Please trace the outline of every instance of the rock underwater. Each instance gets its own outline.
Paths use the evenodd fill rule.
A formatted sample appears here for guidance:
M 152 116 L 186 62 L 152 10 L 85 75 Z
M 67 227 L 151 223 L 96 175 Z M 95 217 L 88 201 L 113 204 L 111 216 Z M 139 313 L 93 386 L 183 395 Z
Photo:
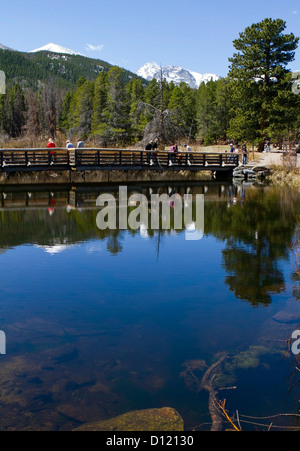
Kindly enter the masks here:
M 184 421 L 176 410 L 172 408 L 167 407 L 159 409 L 152 409 L 137 411 L 133 411 L 111 419 L 83 425 L 75 429 L 74 431 L 110 431 L 115 432 L 119 431 L 123 432 L 132 431 L 155 432 L 165 432 L 163 431 L 172 432 L 180 432 L 184 431 Z

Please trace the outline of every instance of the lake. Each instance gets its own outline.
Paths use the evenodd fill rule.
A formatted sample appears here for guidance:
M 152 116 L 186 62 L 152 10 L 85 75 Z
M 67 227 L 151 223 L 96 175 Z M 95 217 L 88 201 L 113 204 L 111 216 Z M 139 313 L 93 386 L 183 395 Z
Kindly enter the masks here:
M 227 358 L 218 369 L 214 382 L 220 400 L 226 399 L 226 408 L 233 416 L 238 410 L 243 430 L 267 430 L 269 425 L 278 430 L 299 426 L 299 372 L 296 358 L 287 342 L 295 330 L 300 329 L 299 286 L 300 278 L 295 275 L 295 258 L 292 244 L 297 237 L 300 206 L 300 190 L 259 185 L 237 185 L 227 182 L 173 183 L 129 186 L 127 194 L 141 193 L 149 199 L 153 193 L 204 196 L 204 233 L 196 240 L 187 240 L 185 230 L 174 229 L 172 219 L 170 230 L 145 228 L 121 230 L 100 230 L 97 226 L 97 199 L 100 194 L 118 195 L 119 186 L 0 187 L 0 210 L 0 329 L 6 335 L 6 355 L 0 355 L 0 430 L 71 430 L 83 424 L 113 417 L 134 410 L 164 407 L 174 407 L 184 420 L 186 430 L 209 430 L 211 422 L 208 404 L 208 392 L 201 388 L 201 381 L 206 371 L 224 354 Z

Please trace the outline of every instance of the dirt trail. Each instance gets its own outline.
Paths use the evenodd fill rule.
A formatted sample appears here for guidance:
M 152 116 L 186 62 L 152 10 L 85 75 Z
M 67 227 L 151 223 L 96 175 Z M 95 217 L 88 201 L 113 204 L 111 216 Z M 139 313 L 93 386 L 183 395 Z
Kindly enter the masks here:
M 260 166 L 274 166 L 274 165 L 278 166 L 282 166 L 283 164 L 283 152 L 273 150 L 275 151 L 268 152 L 264 152 L 256 159 L 252 162 L 250 163 L 255 163 L 255 165 Z M 298 153 L 297 163 L 297 167 L 300 168 L 300 156 Z

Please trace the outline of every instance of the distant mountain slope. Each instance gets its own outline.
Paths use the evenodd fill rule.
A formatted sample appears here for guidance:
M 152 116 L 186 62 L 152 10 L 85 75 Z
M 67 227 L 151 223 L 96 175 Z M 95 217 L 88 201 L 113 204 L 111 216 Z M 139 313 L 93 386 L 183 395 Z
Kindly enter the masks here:
M 0 49 L 5 50 L 14 50 L 10 48 L 5 46 L 4 45 L 0 43 Z
M 8 85 L 17 82 L 21 83 L 23 86 L 36 87 L 43 83 L 52 79 L 56 85 L 69 89 L 73 87 L 80 78 L 83 77 L 92 81 L 96 79 L 100 72 L 110 70 L 113 65 L 98 59 L 92 59 L 78 54 L 62 53 L 62 51 L 67 49 L 60 47 L 58 52 L 39 50 L 35 52 L 26 53 L 0 48 L 0 70 L 5 72 Z M 124 70 L 125 77 L 129 80 L 137 75 L 129 71 Z
M 137 74 L 142 77 L 149 81 L 154 78 L 159 80 L 161 76 L 161 72 L 162 70 L 162 75 L 168 82 L 172 82 L 175 84 L 185 83 L 194 89 L 198 88 L 202 82 L 206 83 L 211 80 L 215 81 L 221 78 L 215 74 L 202 74 L 188 70 L 178 66 L 167 66 L 162 68 L 156 63 L 147 63 L 137 71 Z

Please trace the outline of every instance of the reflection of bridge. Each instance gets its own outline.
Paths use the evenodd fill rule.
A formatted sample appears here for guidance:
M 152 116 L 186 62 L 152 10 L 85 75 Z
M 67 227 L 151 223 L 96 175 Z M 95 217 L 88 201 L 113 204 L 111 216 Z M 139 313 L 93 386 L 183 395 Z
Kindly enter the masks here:
M 80 185 L 76 186 L 72 185 L 51 186 L 39 185 L 41 186 L 27 185 L 25 186 L 16 186 L 12 187 L 4 186 L 0 187 L 0 211 L 13 210 L 35 210 L 47 208 L 64 209 L 68 208 L 73 209 L 97 209 L 96 205 L 96 201 L 99 195 L 105 193 L 112 193 L 117 199 L 119 190 L 119 185 L 96 185 L 88 186 Z M 141 185 L 135 184 L 128 186 L 128 195 L 136 193 L 142 193 L 150 200 L 152 194 L 161 194 L 165 193 L 169 195 L 177 193 L 183 196 L 186 194 L 205 194 L 206 199 L 217 200 L 227 200 L 226 187 L 227 189 L 230 185 L 223 181 L 221 186 L 215 182 L 207 181 L 205 182 L 179 182 L 170 186 L 168 184 L 152 183 L 151 186 L 144 184 Z
M 168 151 L 158 151 L 156 154 L 150 151 L 134 150 L 102 149 L 0 149 L 0 166 L 3 172 L 37 171 L 58 170 L 58 171 L 75 169 L 79 171 L 98 170 L 156 170 L 178 171 L 182 170 L 195 171 L 202 171 L 223 172 L 231 174 L 235 168 L 239 165 L 239 155 L 235 154 L 179 152 L 178 155 Z

